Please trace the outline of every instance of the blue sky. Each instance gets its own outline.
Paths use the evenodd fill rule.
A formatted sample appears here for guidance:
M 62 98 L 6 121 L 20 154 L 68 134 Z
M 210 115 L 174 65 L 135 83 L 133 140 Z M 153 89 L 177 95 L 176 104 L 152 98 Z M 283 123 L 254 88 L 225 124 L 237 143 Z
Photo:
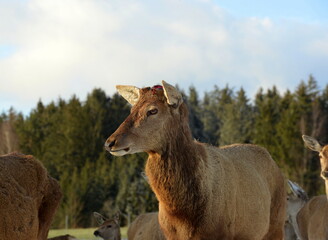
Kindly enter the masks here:
M 306 80 L 311 73 L 323 89 L 328 81 L 328 1 L 280 0 L 273 1 L 199 0 L 171 0 L 145 1 L 131 0 L 120 1 L 94 0 L 0 0 L 0 112 L 6 111 L 11 107 L 28 114 L 40 98 L 46 104 L 59 98 L 69 99 L 74 93 L 82 100 L 96 87 L 100 87 L 110 94 L 115 93 L 115 85 L 124 84 L 142 87 L 158 84 L 163 79 L 172 84 L 177 84 L 186 91 L 192 84 L 201 93 L 212 90 L 214 85 L 221 87 L 228 85 L 237 89 L 243 86 L 249 98 L 253 98 L 257 90 L 261 87 L 265 89 L 276 85 L 282 94 L 287 88 L 293 91 L 301 80 Z
M 250 0 L 246 1 L 230 0 L 215 0 L 214 2 L 231 13 L 233 15 L 240 17 L 249 17 L 254 16 L 262 18 L 267 17 L 278 20 L 281 19 L 291 19 L 298 20 L 304 22 L 327 22 L 328 18 L 327 9 L 328 11 L 328 1 L 322 0 L 316 0 L 312 1 L 306 0 L 284 0 L 268 1 Z

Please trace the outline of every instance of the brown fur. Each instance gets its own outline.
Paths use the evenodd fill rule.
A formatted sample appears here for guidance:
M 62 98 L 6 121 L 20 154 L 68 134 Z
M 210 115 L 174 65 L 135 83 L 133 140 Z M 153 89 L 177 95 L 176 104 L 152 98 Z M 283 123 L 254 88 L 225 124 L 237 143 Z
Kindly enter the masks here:
M 178 240 L 247 239 L 251 240 L 264 239 L 283 239 L 283 230 L 285 219 L 285 207 L 286 201 L 285 180 L 281 172 L 266 150 L 258 146 L 238 144 L 219 148 L 197 142 L 193 140 L 188 123 L 188 113 L 187 106 L 179 99 L 170 105 L 166 102 L 167 90 L 158 89 L 144 88 L 139 91 L 139 101 L 131 108 L 131 113 L 116 131 L 107 140 L 105 146 L 113 155 L 121 155 L 138 152 L 147 152 L 149 156 L 146 165 L 146 172 L 149 182 L 159 201 L 159 223 L 167 239 Z M 179 96 L 173 92 L 172 96 Z
M 15 153 L 0 156 L 0 239 L 39 240 L 46 240 L 47 236 L 53 217 L 58 206 L 62 195 L 57 181 L 49 176 L 46 170 L 41 163 L 32 156 Z
M 165 240 L 165 238 L 160 228 L 158 221 L 158 215 L 157 211 L 152 213 L 147 213 L 139 215 L 131 224 L 128 229 L 127 236 L 128 234 L 128 240 Z
M 300 187 L 296 184 L 289 181 L 290 186 L 293 194 L 290 195 L 288 199 L 287 210 L 288 216 L 291 222 L 296 233 L 301 240 L 324 240 L 328 239 L 328 204 L 327 197 L 323 195 L 313 197 L 309 200 L 306 192 Z
M 48 238 L 48 240 L 77 240 L 75 237 L 68 234 L 64 235 L 58 236 L 52 238 Z
M 328 205 L 327 198 L 324 194 L 320 196 L 316 196 L 312 198 L 302 207 L 297 215 L 297 223 L 299 227 L 301 239 L 304 240 L 328 240 Z
M 324 145 L 326 146 L 323 146 L 321 152 L 319 154 L 320 160 L 322 171 L 322 175 L 325 180 L 327 180 L 328 178 L 327 174 L 328 170 L 328 145 Z

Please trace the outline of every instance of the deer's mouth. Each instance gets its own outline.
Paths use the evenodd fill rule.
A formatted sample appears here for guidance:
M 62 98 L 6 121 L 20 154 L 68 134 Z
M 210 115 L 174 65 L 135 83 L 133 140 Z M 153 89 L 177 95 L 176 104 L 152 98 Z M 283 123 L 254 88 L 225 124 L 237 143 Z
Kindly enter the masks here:
M 109 151 L 112 155 L 117 156 L 121 156 L 125 155 L 129 153 L 130 149 L 128 146 L 127 148 L 115 150 L 116 149 L 110 149 Z

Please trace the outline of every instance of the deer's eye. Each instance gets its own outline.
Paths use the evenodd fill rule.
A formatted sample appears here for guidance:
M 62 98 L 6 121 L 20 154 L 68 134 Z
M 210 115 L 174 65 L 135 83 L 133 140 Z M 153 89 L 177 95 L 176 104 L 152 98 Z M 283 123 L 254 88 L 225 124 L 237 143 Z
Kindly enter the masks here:
M 107 225 L 107 228 L 111 228 L 113 226 L 111 225 Z
M 148 111 L 147 112 L 147 116 L 153 115 L 157 114 L 158 110 L 159 109 L 153 108 L 155 109 L 152 109 Z

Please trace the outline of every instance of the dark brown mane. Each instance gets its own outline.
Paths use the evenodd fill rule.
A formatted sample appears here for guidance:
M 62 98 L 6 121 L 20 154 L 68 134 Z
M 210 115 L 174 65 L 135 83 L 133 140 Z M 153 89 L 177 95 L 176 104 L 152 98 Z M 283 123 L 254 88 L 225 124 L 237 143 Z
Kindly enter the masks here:
M 167 208 L 172 215 L 184 219 L 190 223 L 193 226 L 199 222 L 202 217 L 202 209 L 204 209 L 204 204 L 206 196 L 203 196 L 199 188 L 201 180 L 199 175 L 197 174 L 198 166 L 202 157 L 199 153 L 199 149 L 201 146 L 195 144 L 192 138 L 191 132 L 188 124 L 184 124 L 179 128 L 174 127 L 188 121 L 188 110 L 186 104 L 182 103 L 179 109 L 180 115 L 172 115 L 172 120 L 168 126 L 165 126 L 167 129 L 165 137 L 167 144 L 164 148 L 162 155 L 154 153 L 149 153 L 146 169 L 152 185 L 159 198 L 167 203 Z M 175 189 L 179 191 L 175 193 L 165 191 L 168 189 Z M 178 189 L 186 189 L 182 192 Z M 177 203 L 181 204 L 178 206 L 174 205 Z

